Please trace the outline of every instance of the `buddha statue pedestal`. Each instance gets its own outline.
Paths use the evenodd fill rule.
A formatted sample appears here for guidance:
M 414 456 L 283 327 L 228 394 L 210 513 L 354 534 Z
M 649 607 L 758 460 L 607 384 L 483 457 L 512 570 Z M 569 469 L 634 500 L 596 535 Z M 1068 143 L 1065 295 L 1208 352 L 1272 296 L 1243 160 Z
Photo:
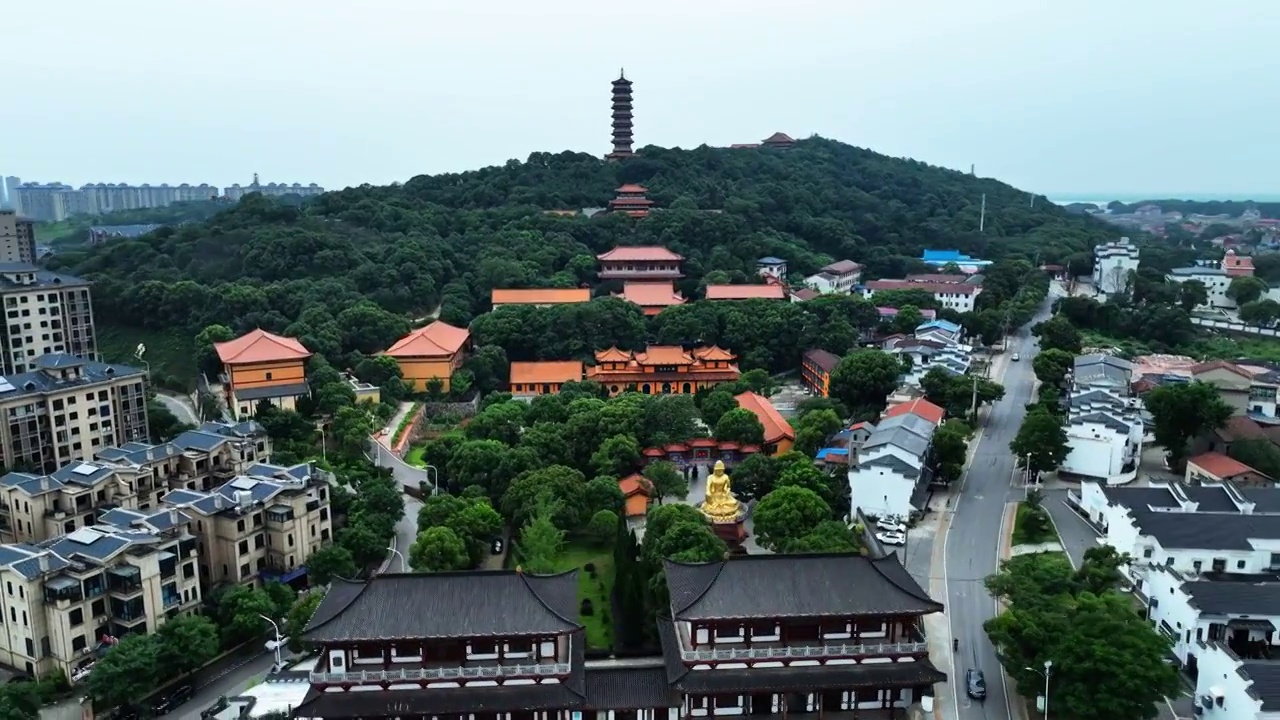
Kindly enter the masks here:
M 705 499 L 698 507 L 707 519 L 716 535 L 732 547 L 738 547 L 746 537 L 744 522 L 747 507 L 732 494 L 730 477 L 726 474 L 723 462 L 717 461 L 712 474 L 708 477 Z

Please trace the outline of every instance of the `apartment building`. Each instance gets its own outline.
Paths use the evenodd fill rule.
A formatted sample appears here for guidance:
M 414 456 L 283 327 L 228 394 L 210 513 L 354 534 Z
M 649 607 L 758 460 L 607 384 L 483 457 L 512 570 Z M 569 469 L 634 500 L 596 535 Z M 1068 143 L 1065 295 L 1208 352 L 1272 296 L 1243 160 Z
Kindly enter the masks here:
M 145 390 L 146 376 L 142 369 L 89 361 L 62 352 L 36 357 L 32 371 L 0 377 L 0 466 L 50 474 L 62 466 L 78 460 L 89 461 L 100 449 L 148 438 Z
M 1126 237 L 1116 242 L 1105 243 L 1094 247 L 1094 266 L 1092 277 L 1094 286 L 1097 291 L 1104 294 L 1114 294 L 1126 292 L 1129 286 L 1129 276 L 1137 271 L 1139 264 L 1139 249 Z
M 269 581 L 292 582 L 307 575 L 305 563 L 312 553 L 332 540 L 333 531 L 328 483 L 315 468 L 305 463 L 288 468 L 258 463 L 212 491 L 176 490 L 166 495 L 162 503 L 194 518 L 199 551 L 199 576 L 209 584 L 257 584 Z
M 3 179 L 3 195 L 8 207 L 20 213 L 22 212 L 18 192 L 18 188 L 22 183 L 20 178 L 16 176 L 5 176 Z
M 229 424 L 207 423 L 198 430 L 189 431 L 160 446 L 136 442 L 102 449 L 93 460 L 75 461 L 46 475 L 12 472 L 0 478 L 0 542 L 40 542 L 96 524 L 104 513 L 118 508 L 146 513 L 159 508 L 161 499 L 173 489 L 207 490 L 216 487 L 270 456 L 269 439 L 256 423 Z
M 804 283 L 821 294 L 851 294 L 861 279 L 862 265 L 850 260 L 842 260 L 828 264 L 820 268 L 819 272 L 806 278 Z
M 249 193 L 260 193 L 265 196 L 280 197 L 291 195 L 295 195 L 303 197 L 313 197 L 325 193 L 324 188 L 314 183 L 305 186 L 298 183 L 274 183 L 260 184 L 256 175 L 252 183 L 243 187 L 237 184 L 224 188 L 223 195 L 228 201 L 236 202 Z
M 48 271 L 29 263 L 0 263 L 0 291 L 6 318 L 0 337 L 0 374 L 23 373 L 34 369 L 34 359 L 43 355 L 64 353 L 87 359 L 97 359 L 96 339 L 89 282 L 77 277 Z
M 71 677 L 92 663 L 101 644 L 130 633 L 156 631 L 166 620 L 199 607 L 202 595 L 196 570 L 197 540 L 189 533 L 190 517 L 171 509 L 147 513 L 119 509 L 103 514 L 98 523 L 38 544 L 27 543 L 0 545 L 0 611 L 5 616 L 0 635 L 0 663 L 19 668 L 38 679 L 58 670 Z
M 34 263 L 37 258 L 33 220 L 17 214 L 15 210 L 0 208 L 0 263 Z
M 17 200 L 16 206 L 22 210 L 24 214 L 42 222 L 56 222 L 64 220 L 73 215 L 84 213 L 83 195 L 73 187 L 59 182 L 45 184 L 37 183 L 23 183 L 16 188 Z
M 78 191 L 82 197 L 81 203 L 86 214 L 97 215 L 127 210 L 161 207 L 166 207 L 177 202 L 206 201 L 218 198 L 219 192 L 217 187 L 204 183 L 197 185 L 183 183 L 177 186 L 162 184 L 155 186 L 145 183 L 139 186 L 117 183 L 94 183 L 83 185 Z

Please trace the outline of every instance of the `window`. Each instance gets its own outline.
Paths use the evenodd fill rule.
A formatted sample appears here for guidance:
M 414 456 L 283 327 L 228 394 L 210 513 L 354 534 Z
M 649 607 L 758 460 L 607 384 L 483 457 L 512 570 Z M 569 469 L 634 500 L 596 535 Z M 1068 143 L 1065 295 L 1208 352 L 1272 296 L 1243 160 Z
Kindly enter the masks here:
M 250 572 L 250 566 L 247 564 L 242 564 L 240 567 L 240 576 L 243 578 L 249 576 Z
M 73 627 L 83 624 L 84 620 L 83 613 L 83 609 L 78 608 L 69 613 L 68 617 L 69 625 Z
M 106 611 L 105 600 L 95 600 L 91 607 L 91 612 L 95 617 L 105 615 Z
M 248 541 L 246 540 L 241 540 L 238 546 L 240 555 L 246 554 L 249 552 Z
M 84 635 L 77 635 L 72 642 L 72 647 L 73 651 L 78 652 L 84 650 L 88 644 Z

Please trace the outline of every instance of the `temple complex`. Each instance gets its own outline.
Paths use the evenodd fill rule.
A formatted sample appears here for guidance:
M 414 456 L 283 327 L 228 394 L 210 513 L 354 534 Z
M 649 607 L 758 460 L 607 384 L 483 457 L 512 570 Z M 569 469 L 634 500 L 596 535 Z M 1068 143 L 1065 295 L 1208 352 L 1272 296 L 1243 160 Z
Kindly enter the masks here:
M 687 350 L 682 347 L 650 345 L 644 351 L 632 352 L 613 347 L 595 353 L 596 364 L 586 370 L 587 380 L 600 383 L 613 397 L 627 391 L 648 394 L 691 394 L 700 389 L 738 380 L 740 373 L 732 353 L 715 346 Z
M 612 160 L 620 160 L 632 156 L 633 126 L 631 81 L 625 79 L 625 71 L 620 71 L 620 77 L 612 83 L 612 138 L 613 150 L 605 158 Z
M 788 149 L 792 147 L 796 144 L 795 140 L 786 134 L 781 132 L 776 132 L 762 142 L 764 147 L 779 149 Z
M 625 282 L 622 292 L 614 295 L 639 306 L 645 316 L 653 316 L 672 306 L 684 304 L 686 300 L 675 288 L 673 283 L 669 282 Z
M 610 213 L 623 213 L 631 217 L 640 218 L 647 216 L 653 204 L 647 197 L 647 188 L 637 184 L 625 184 L 616 189 L 616 197 L 608 203 L 608 209 Z
M 681 270 L 682 256 L 660 246 L 620 246 L 597 256 L 600 267 L 598 274 L 599 280 L 668 281 L 677 280 L 684 277 Z

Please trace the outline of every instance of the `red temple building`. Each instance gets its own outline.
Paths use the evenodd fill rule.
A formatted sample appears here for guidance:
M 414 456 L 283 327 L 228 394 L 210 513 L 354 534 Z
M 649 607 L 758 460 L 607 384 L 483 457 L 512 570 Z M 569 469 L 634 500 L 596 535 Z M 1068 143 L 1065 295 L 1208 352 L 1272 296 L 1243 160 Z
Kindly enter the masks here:
M 586 379 L 603 385 L 612 397 L 627 391 L 646 394 L 692 394 L 701 389 L 739 380 L 740 373 L 732 353 L 715 346 L 687 350 L 679 346 L 649 345 L 644 351 L 632 352 L 613 347 L 595 353 L 595 365 L 586 370 Z
M 776 132 L 761 142 L 764 147 L 779 149 L 789 149 L 797 143 L 794 139 L 784 133 Z
M 673 281 L 684 277 L 681 268 L 683 257 L 663 247 L 657 246 L 620 246 L 597 256 L 600 266 L 598 277 L 602 280 L 661 281 Z
M 694 438 L 681 443 L 674 443 L 646 448 L 642 452 L 642 461 L 645 465 L 663 461 L 670 462 L 683 470 L 695 465 L 709 468 L 717 461 L 723 461 L 727 467 L 732 468 L 750 456 L 761 452 L 762 448 L 757 445 L 715 440 L 714 438 Z
M 625 78 L 625 72 L 621 70 L 619 78 L 612 83 L 612 135 L 613 151 L 605 157 L 611 160 L 619 160 L 633 156 L 632 145 L 633 139 L 632 110 L 633 106 L 632 95 L 632 83 Z
M 609 213 L 623 213 L 631 217 L 642 218 L 648 215 L 653 202 L 647 198 L 647 188 L 636 184 L 625 184 L 616 189 L 616 197 L 608 203 L 608 209 Z

